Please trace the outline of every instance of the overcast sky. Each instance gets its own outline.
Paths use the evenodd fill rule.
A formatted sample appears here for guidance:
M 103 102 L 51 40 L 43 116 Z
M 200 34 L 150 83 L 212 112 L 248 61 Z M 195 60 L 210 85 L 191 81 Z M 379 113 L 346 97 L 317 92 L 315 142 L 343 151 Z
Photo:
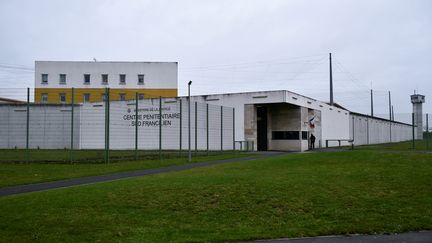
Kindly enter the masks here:
M 416 90 L 426 96 L 425 111 L 432 112 L 432 1 L 428 0 L 364 0 L 314 1 L 268 0 L 255 1 L 249 0 L 180 1 L 74 0 L 67 1 L 49 0 L 28 1 L 20 0 L 0 0 L 0 76 L 0 89 L 10 88 L 33 87 L 33 72 L 23 69 L 8 69 L 5 64 L 33 68 L 35 60 L 81 60 L 88 61 L 94 58 L 101 61 L 179 61 L 179 88 L 181 96 L 185 94 L 188 80 L 193 80 L 192 94 L 286 89 L 324 101 L 328 101 L 328 53 L 333 52 L 334 62 L 335 101 L 355 111 L 369 113 L 369 90 L 371 86 L 376 90 L 376 113 L 388 112 L 386 92 L 391 90 L 396 113 L 411 112 L 410 95 Z

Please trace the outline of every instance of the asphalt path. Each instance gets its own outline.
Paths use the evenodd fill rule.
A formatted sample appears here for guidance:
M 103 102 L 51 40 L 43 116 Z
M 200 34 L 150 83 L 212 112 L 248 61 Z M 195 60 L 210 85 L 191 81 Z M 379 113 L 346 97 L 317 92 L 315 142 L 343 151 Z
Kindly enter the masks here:
M 268 240 L 262 240 L 252 241 L 255 243 L 432 243 L 432 231 L 420 231 L 418 232 L 411 232 L 396 234 L 365 235 L 324 236 L 313 237 L 295 238 L 280 239 Z
M 0 196 L 6 196 L 39 191 L 62 188 L 81 185 L 112 181 L 122 179 L 158 174 L 181 171 L 208 166 L 244 161 L 260 159 L 273 156 L 286 154 L 282 152 L 266 152 L 259 155 L 220 160 L 202 162 L 180 165 L 158 168 L 142 170 L 138 170 L 123 172 L 94 176 L 85 177 L 39 183 L 6 187 L 0 188 Z

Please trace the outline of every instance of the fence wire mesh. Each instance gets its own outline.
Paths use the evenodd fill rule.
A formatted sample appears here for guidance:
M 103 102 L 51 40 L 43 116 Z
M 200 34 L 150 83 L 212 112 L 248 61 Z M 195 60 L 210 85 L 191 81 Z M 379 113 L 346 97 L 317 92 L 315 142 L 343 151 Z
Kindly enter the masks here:
M 15 99 L 0 104 L 0 137 L 1 161 L 18 162 L 29 162 L 33 161 L 50 162 L 107 162 L 119 160 L 174 158 L 172 157 L 186 156 L 189 146 L 195 155 L 201 155 L 235 150 L 234 133 L 235 120 L 233 108 L 194 102 L 185 97 L 143 97 L 136 93 L 134 97 L 124 97 L 120 91 L 112 92 L 106 88 L 98 101 L 94 102 L 83 102 L 77 101 L 76 92 L 72 89 L 66 93 L 66 97 L 60 96 L 58 100 L 50 99 L 35 99 L 35 91 L 28 89 L 25 96 L 26 100 L 14 100 L 22 96 L 21 90 L 13 95 Z

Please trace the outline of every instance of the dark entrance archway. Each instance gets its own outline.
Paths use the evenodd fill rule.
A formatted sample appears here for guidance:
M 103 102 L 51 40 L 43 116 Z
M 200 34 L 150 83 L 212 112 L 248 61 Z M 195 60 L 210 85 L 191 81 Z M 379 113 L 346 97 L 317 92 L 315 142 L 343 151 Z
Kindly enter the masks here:
M 257 109 L 257 147 L 258 151 L 267 151 L 268 149 L 268 144 L 267 129 L 268 125 L 267 112 L 267 107 L 263 106 L 258 106 Z

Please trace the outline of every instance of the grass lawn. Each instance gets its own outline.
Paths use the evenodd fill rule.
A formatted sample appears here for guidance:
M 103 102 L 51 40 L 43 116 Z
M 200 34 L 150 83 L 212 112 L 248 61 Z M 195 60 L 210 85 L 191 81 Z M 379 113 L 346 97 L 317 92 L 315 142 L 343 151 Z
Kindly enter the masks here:
M 368 150 L 376 150 L 391 151 L 406 152 L 410 151 L 414 152 L 421 151 L 427 151 L 432 152 L 432 139 L 429 139 L 429 141 L 423 140 L 415 140 L 415 146 L 413 150 L 413 148 L 412 141 L 402 142 L 396 143 L 378 144 L 370 145 L 366 145 L 355 147 L 355 149 Z
M 163 167 L 188 163 L 187 158 L 182 158 L 175 158 L 159 160 L 160 159 L 155 159 L 132 161 L 113 162 L 108 164 L 100 163 L 73 163 L 75 164 L 62 163 L 0 163 L 0 187 L 26 184 L 50 181 L 64 179 L 96 175 L 106 174 L 118 172 Z M 193 157 L 193 163 L 198 162 L 223 159 L 246 156 L 251 156 L 251 154 L 234 153 L 213 153 L 208 156 L 201 156 Z
M 66 149 L 31 149 L 27 152 L 25 149 L 0 149 L 0 163 L 24 163 L 28 162 L 32 163 L 36 162 L 45 163 L 70 163 L 71 155 L 71 151 Z M 73 163 L 104 163 L 104 150 L 73 150 L 72 153 Z M 121 161 L 134 160 L 135 156 L 135 150 L 110 150 L 110 161 Z M 159 150 L 138 150 L 138 158 L 141 160 L 159 159 Z M 162 153 L 162 158 L 166 159 L 179 158 L 180 156 L 178 151 L 170 151 L 164 150 Z M 206 155 L 206 151 L 193 152 L 194 155 Z M 220 154 L 220 151 L 211 151 L 210 154 Z M 183 150 L 182 157 L 187 156 L 187 151 Z
M 270 158 L 201 168 L 185 171 L 48 191 L 4 197 L 0 198 L 0 242 L 20 242 L 24 241 L 55 242 L 61 241 L 74 242 L 215 242 L 352 233 L 363 233 L 367 234 L 432 229 L 432 154 L 420 152 L 401 153 L 362 149 L 347 152 L 292 154 Z

